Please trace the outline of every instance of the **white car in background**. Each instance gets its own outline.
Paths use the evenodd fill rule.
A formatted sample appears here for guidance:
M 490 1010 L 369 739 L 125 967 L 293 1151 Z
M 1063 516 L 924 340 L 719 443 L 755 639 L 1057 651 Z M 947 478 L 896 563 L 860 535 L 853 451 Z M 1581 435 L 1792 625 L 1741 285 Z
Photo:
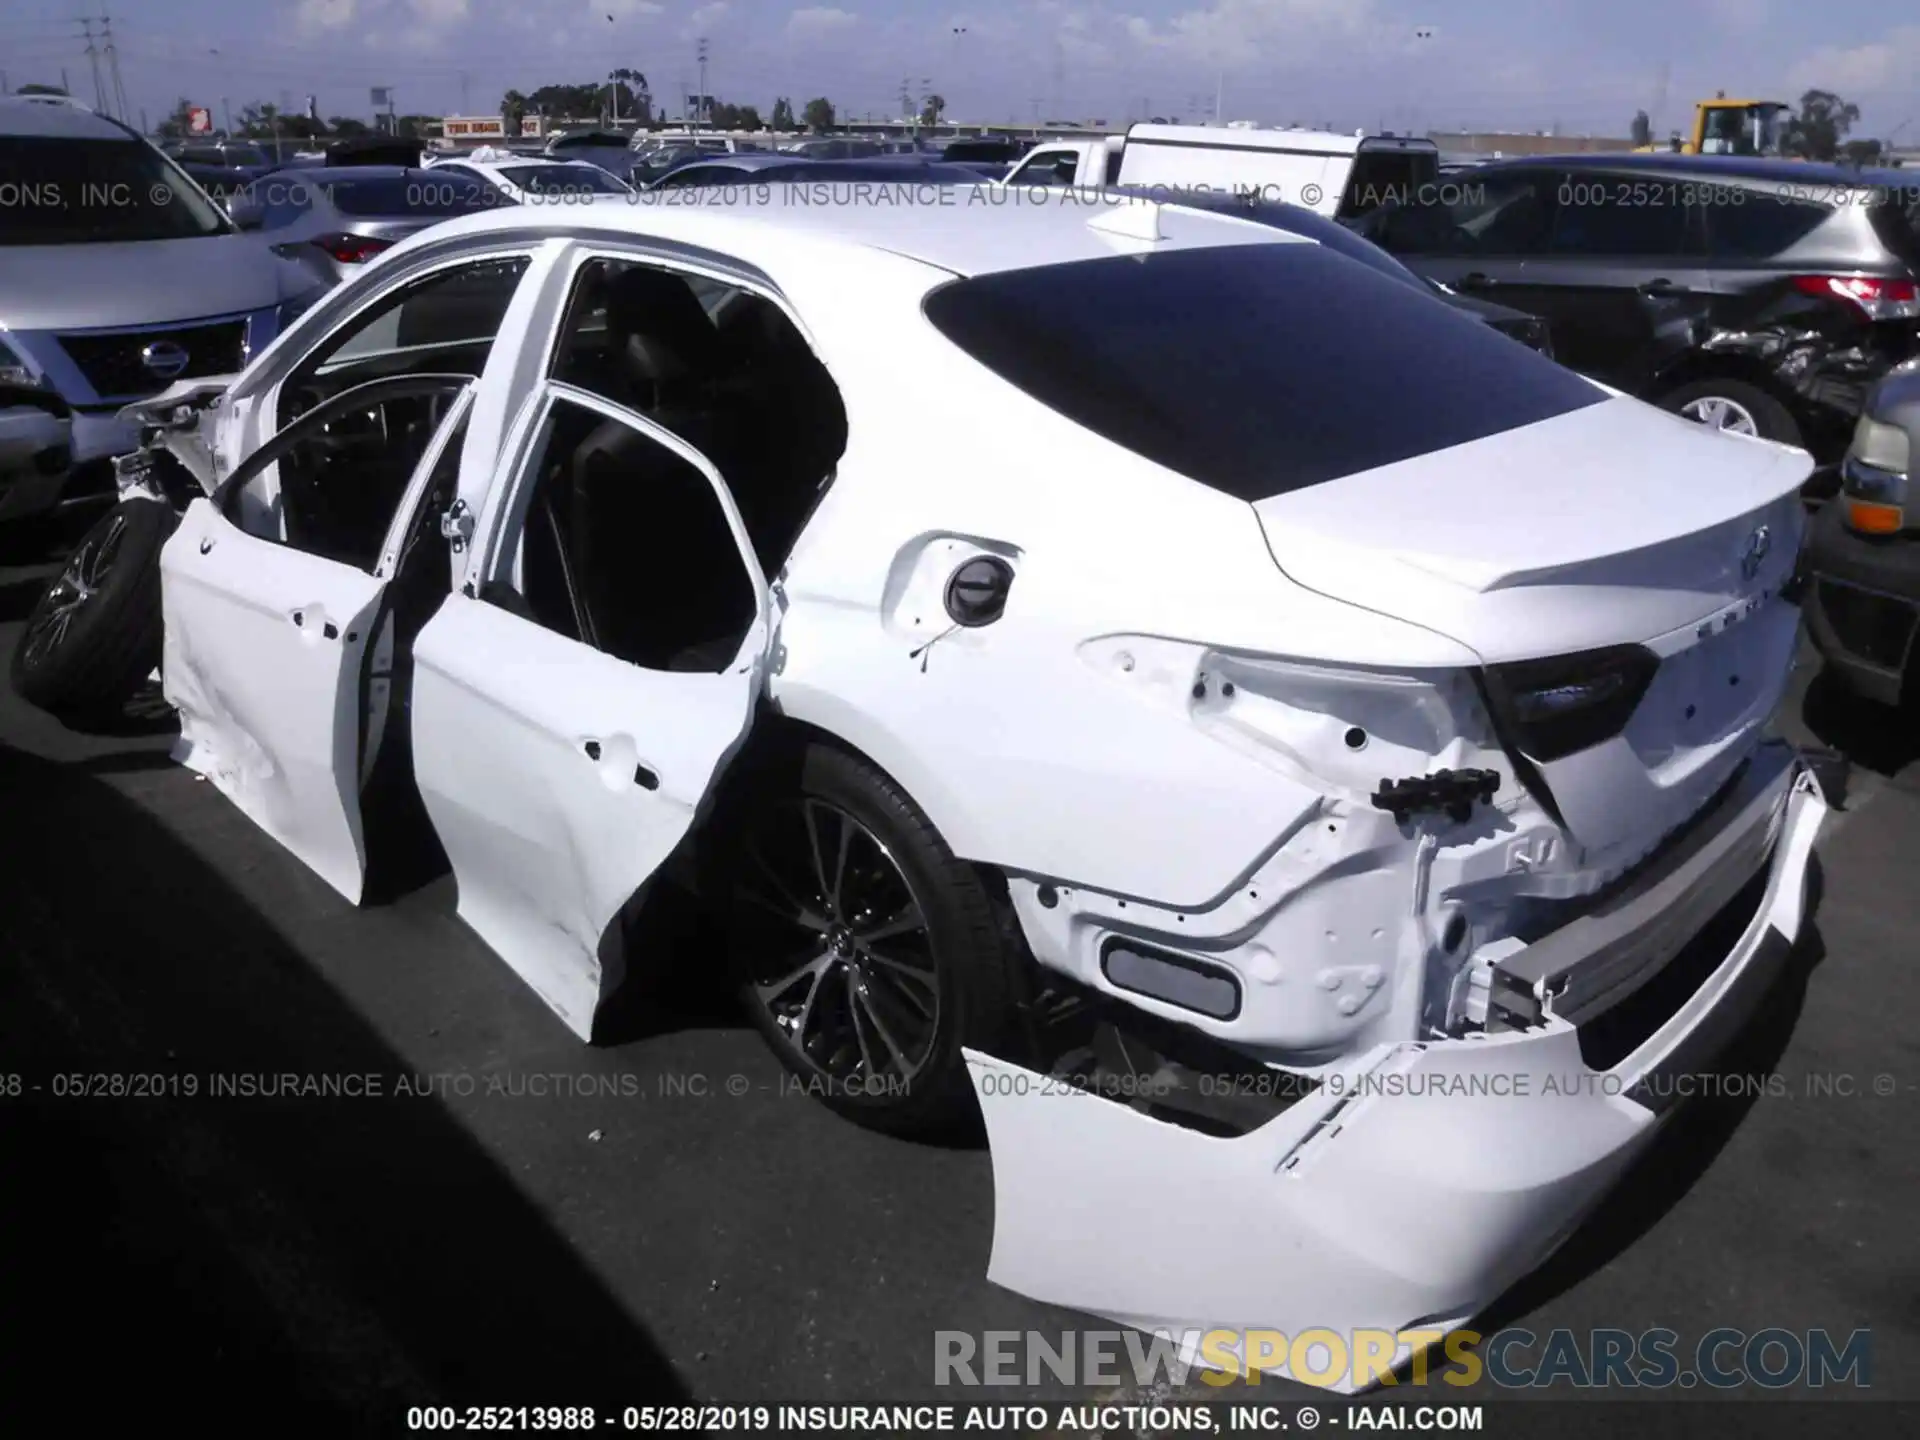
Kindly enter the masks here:
M 780 1058 L 849 1116 L 905 1132 L 984 1113 L 997 1190 L 991 1278 L 1031 1296 L 1152 1329 L 1447 1330 L 1541 1260 L 1603 1195 L 1767 988 L 1802 928 L 1823 794 L 1801 757 L 1768 737 L 1801 630 L 1792 588 L 1805 453 L 1708 430 L 1593 385 L 1444 304 L 1296 233 L 1168 204 L 867 206 L 774 196 L 754 207 L 596 205 L 508 210 L 452 221 L 403 243 L 316 304 L 171 443 L 201 484 L 161 553 L 165 694 L 180 713 L 182 757 L 351 902 L 366 897 L 410 815 L 429 824 L 457 878 L 459 914 L 581 1037 L 628 966 L 715 963 L 714 955 L 627 954 L 628 921 L 660 878 L 679 873 L 723 903 L 740 993 Z
M 514 203 L 542 202 L 561 203 L 603 195 L 634 193 L 632 187 L 603 168 L 586 160 L 566 160 L 545 156 L 523 156 L 488 146 L 472 152 L 450 157 L 430 157 L 427 167 L 435 173 L 480 180 Z

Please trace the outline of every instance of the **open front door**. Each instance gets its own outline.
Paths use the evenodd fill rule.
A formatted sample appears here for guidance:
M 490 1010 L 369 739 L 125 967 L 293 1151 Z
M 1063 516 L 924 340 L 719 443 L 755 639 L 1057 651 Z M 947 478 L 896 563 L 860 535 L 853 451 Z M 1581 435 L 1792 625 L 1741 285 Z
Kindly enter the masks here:
M 359 801 L 363 663 L 388 582 L 380 563 L 392 529 L 403 524 L 454 423 L 465 379 L 442 376 L 380 381 L 347 393 L 303 418 L 240 465 L 210 500 L 195 500 L 161 553 L 165 637 L 163 690 L 182 718 L 178 759 L 205 775 L 245 813 L 350 900 L 361 899 L 366 855 Z M 277 465 L 278 505 L 268 510 L 254 504 L 256 485 Z
M 711 464 L 667 430 L 583 392 L 552 383 L 536 394 L 507 448 L 502 471 L 479 515 L 467 582 L 422 630 L 414 650 L 413 746 L 418 787 L 457 879 L 460 916 L 583 1038 L 590 1038 L 595 1011 L 619 980 L 617 919 L 691 829 L 696 813 L 749 729 L 770 642 L 767 588 L 728 490 Z
M 354 903 L 360 899 L 365 851 L 357 797 L 358 657 L 384 587 L 374 576 L 247 535 L 208 502 L 195 500 L 162 553 L 165 697 L 180 713 L 181 739 L 177 757 L 207 777 L 247 815 Z

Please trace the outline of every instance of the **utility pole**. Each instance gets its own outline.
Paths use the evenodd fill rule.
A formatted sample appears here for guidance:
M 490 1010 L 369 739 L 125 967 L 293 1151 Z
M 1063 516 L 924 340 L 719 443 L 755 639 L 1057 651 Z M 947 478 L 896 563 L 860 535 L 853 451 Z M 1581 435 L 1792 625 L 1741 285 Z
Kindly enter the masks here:
M 1216 127 L 1222 124 L 1224 85 L 1224 71 L 1219 71 L 1217 75 L 1216 98 L 1215 102 L 1213 123 Z
M 464 70 L 459 73 L 459 82 L 461 94 L 461 115 L 469 114 L 469 95 L 470 75 Z
M 697 103 L 699 123 L 696 128 L 703 128 L 709 109 L 708 78 L 709 41 L 704 35 L 697 40 L 697 53 L 699 80 L 699 86 Z
M 82 16 L 77 22 L 82 26 L 85 43 L 85 54 L 89 61 L 92 74 L 95 109 L 106 109 L 102 96 L 101 72 L 98 52 L 96 48 L 92 19 Z
M 114 95 L 116 116 L 124 121 L 129 108 L 118 62 L 117 52 L 111 29 L 111 18 L 103 13 L 101 20 L 106 58 Z
M 222 110 L 225 134 L 228 138 L 232 138 L 232 124 L 229 97 L 222 95 L 221 100 Z

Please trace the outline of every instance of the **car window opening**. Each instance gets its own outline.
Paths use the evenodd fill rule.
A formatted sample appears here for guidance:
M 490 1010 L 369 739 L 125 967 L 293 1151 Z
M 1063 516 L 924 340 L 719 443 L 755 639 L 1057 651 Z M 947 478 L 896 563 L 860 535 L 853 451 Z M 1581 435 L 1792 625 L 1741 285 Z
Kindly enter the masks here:
M 686 440 L 721 472 L 739 509 L 764 574 L 776 576 L 831 479 L 847 440 L 844 404 L 828 372 L 778 304 L 742 288 L 632 262 L 601 260 L 586 265 L 575 285 L 550 371 L 551 377 L 646 416 Z
M 287 430 L 273 466 L 278 482 L 277 501 L 263 504 L 264 464 L 257 476 L 238 471 L 223 498 L 223 514 L 246 533 L 371 573 L 377 564 L 383 542 L 405 495 L 409 481 L 465 380 L 451 375 L 439 383 L 423 380 L 403 393 L 372 396 L 365 408 L 349 407 L 344 413 L 316 416 Z
M 526 503 L 518 587 L 492 581 L 480 596 L 548 629 L 647 670 L 719 673 L 733 661 L 757 614 L 756 591 L 718 496 L 702 471 L 635 426 L 563 399 L 554 403 L 531 473 L 534 485 Z
M 354 316 L 282 383 L 279 419 L 283 428 L 333 395 L 374 379 L 415 374 L 455 374 L 478 377 L 484 368 L 508 306 L 529 261 L 522 255 L 440 270 L 392 294 L 370 311 Z

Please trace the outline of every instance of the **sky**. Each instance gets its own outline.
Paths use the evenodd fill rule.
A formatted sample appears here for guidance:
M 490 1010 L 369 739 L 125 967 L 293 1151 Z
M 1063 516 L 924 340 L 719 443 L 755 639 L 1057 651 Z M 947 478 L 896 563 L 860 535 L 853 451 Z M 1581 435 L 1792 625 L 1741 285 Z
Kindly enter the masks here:
M 1792 99 L 1811 86 L 1835 91 L 1862 107 L 1856 133 L 1920 145 L 1920 13 L 1884 0 L 1826 0 L 1818 6 L 1774 0 L 991 0 L 958 6 L 946 0 L 245 0 L 8 0 L 0 6 L 0 67 L 10 85 L 59 82 L 62 67 L 80 99 L 94 98 L 81 16 L 108 14 L 130 119 L 161 117 L 182 97 L 215 109 L 262 101 L 299 107 L 314 93 L 323 115 L 368 115 L 372 86 L 392 86 L 401 113 L 496 113 L 505 90 L 602 80 L 617 65 L 641 70 L 657 97 L 697 90 L 699 39 L 708 41 L 707 92 L 768 111 L 775 96 L 830 98 L 843 116 L 901 114 L 901 92 L 941 94 L 954 120 L 1100 119 L 1115 125 L 1152 115 L 1239 120 L 1402 130 L 1509 129 L 1624 135 L 1636 110 L 1648 109 L 1658 134 L 1685 125 L 1694 100 L 1715 94 Z

